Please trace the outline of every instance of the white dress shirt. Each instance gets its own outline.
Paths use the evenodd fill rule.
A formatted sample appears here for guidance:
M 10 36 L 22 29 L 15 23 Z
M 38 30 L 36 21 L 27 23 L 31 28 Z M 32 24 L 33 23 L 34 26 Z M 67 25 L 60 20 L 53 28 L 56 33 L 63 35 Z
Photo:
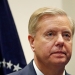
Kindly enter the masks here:
M 44 75 L 38 68 L 35 63 L 33 59 L 33 65 L 37 75 Z M 65 70 L 63 74 L 64 75 L 65 75 Z

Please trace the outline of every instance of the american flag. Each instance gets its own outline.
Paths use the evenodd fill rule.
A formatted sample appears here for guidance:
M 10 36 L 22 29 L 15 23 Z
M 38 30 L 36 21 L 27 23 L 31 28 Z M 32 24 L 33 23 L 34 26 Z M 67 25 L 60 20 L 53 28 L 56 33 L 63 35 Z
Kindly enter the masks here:
M 20 41 L 16 27 L 11 13 L 8 2 L 7 0 L 0 0 L 0 75 L 5 75 L 15 71 L 21 70 L 22 68 L 26 66 L 26 61 L 23 51 Z

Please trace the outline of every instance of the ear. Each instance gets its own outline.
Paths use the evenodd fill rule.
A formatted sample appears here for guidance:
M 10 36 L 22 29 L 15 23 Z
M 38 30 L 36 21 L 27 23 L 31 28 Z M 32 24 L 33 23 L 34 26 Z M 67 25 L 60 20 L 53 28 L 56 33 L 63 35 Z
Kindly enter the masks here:
M 34 37 L 33 36 L 29 34 L 28 37 L 29 42 L 31 47 L 34 53 Z

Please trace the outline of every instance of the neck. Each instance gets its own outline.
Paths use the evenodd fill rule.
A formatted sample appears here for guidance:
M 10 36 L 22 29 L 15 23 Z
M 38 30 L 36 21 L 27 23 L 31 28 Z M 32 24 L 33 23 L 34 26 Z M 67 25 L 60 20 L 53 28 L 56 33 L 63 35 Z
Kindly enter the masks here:
M 44 68 L 40 68 L 40 69 L 44 74 L 45 75 L 63 75 L 64 69 L 64 68 L 52 67 L 42 67 Z
M 34 61 L 39 70 L 45 75 L 63 75 L 64 70 L 65 66 L 59 65 L 51 65 L 53 64 L 49 65 L 36 61 L 35 59 Z

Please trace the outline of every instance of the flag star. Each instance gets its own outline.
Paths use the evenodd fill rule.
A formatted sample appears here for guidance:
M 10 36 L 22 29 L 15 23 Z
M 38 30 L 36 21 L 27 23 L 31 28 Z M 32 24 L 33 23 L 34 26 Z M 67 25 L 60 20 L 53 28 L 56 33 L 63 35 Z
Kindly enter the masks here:
M 4 68 L 6 65 L 5 59 L 3 59 L 2 63 Z
M 11 66 L 13 65 L 10 60 L 7 64 L 7 68 L 11 69 Z
M 14 65 L 14 67 L 13 71 L 17 71 L 23 68 L 19 67 L 19 64 L 16 65 L 18 66 Z

